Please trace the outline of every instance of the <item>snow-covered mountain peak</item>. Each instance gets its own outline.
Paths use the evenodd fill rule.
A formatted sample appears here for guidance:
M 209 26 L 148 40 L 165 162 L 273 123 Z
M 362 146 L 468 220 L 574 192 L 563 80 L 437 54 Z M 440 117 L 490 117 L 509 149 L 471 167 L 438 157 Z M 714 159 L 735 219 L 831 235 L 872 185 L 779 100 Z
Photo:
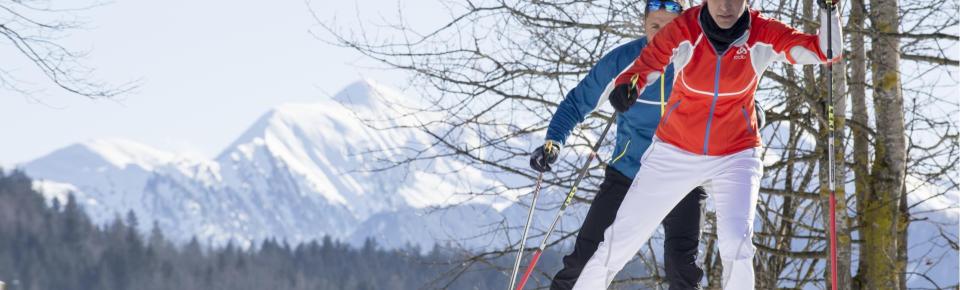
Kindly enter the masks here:
M 176 158 L 174 154 L 157 149 L 131 140 L 115 138 L 109 139 L 98 139 L 86 141 L 66 148 L 57 152 L 64 154 L 92 154 L 100 157 L 106 162 L 118 168 L 123 168 L 129 165 L 134 165 L 149 170 L 172 161 Z
M 342 104 L 355 110 L 360 109 L 380 109 L 401 102 L 406 101 L 402 93 L 391 88 L 376 81 L 368 79 L 362 79 L 349 85 L 336 94 L 333 98 L 333 100 Z
M 426 155 L 441 155 L 440 149 L 431 147 L 431 137 L 418 129 L 400 129 L 433 116 L 428 112 L 411 112 L 408 108 L 419 98 L 406 98 L 400 92 L 371 80 L 361 80 L 345 88 L 334 97 L 311 103 L 294 103 L 278 105 L 262 115 L 213 160 L 194 160 L 122 139 L 96 140 L 70 146 L 24 165 L 27 173 L 39 179 L 37 185 L 50 198 L 63 198 L 67 192 L 73 192 L 98 223 L 132 211 L 145 220 L 157 221 L 160 227 L 182 242 L 194 235 L 218 245 L 230 240 L 246 243 L 269 237 L 280 237 L 295 242 L 327 236 L 352 240 L 383 233 L 380 229 L 392 227 L 398 230 L 391 240 L 398 247 L 411 240 L 429 247 L 430 237 L 423 232 L 426 228 L 443 228 L 446 234 L 469 232 L 489 220 L 450 221 L 421 218 L 422 211 L 465 202 L 488 215 L 498 215 L 503 206 L 493 207 L 496 198 L 456 195 L 463 192 L 480 192 L 492 188 L 504 188 L 496 178 L 453 159 L 422 160 L 389 167 L 405 159 L 411 149 Z
M 173 163 L 183 163 L 188 161 L 174 154 L 153 148 L 149 146 L 125 139 L 97 139 L 74 144 L 57 150 L 21 166 L 37 178 L 51 179 L 65 181 L 70 178 L 72 183 L 78 187 L 101 184 L 108 182 L 112 184 L 122 184 L 131 179 L 139 179 L 146 178 L 150 173 Z M 111 180 L 121 176 L 123 180 Z

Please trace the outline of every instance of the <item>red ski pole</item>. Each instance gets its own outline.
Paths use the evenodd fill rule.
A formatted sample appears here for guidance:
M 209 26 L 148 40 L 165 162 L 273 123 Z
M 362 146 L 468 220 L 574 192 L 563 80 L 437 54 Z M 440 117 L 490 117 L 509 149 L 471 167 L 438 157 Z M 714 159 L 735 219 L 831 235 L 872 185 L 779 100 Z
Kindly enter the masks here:
M 520 281 L 517 285 L 516 290 L 523 289 L 538 261 L 543 251 L 546 247 L 550 236 L 569 205 L 578 189 L 578 186 L 589 170 L 590 165 L 595 157 L 597 151 L 612 125 L 617 118 L 614 114 L 608 122 L 596 143 L 592 146 L 590 154 L 587 159 L 586 164 L 581 168 L 579 173 L 558 212 L 543 238 L 538 248 L 534 253 Z
M 541 188 L 543 176 L 543 172 L 540 172 L 538 176 L 533 194 L 532 200 L 521 239 L 519 243 L 518 252 L 515 261 L 514 267 L 511 273 L 511 279 L 510 284 L 507 290 L 511 290 L 514 288 L 516 281 L 516 276 L 519 269 L 522 257 L 524 251 L 524 247 L 532 221 L 536 205 Z M 537 254 L 536 260 L 539 256 Z

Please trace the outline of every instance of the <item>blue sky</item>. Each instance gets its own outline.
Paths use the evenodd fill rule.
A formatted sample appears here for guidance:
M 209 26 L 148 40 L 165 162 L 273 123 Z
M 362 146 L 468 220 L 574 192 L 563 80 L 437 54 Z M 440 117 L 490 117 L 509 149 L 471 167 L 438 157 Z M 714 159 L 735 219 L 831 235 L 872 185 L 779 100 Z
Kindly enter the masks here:
M 93 101 L 52 88 L 47 80 L 6 42 L 0 40 L 0 63 L 4 70 L 16 73 L 22 85 L 37 92 L 28 98 L 0 88 L 0 166 L 8 168 L 77 142 L 102 138 L 125 138 L 161 149 L 203 158 L 212 158 L 261 115 L 275 105 L 293 102 L 310 102 L 327 98 L 352 82 L 364 77 L 402 88 L 406 81 L 404 72 L 379 69 L 380 65 L 348 49 L 332 46 L 318 39 L 311 31 L 329 39 L 319 28 L 308 7 L 312 7 L 320 21 L 346 28 L 354 28 L 362 22 L 368 33 L 383 36 L 388 30 L 378 31 L 376 25 L 395 21 L 397 11 L 402 10 L 410 26 L 422 31 L 450 18 L 437 1 L 366 0 L 277 0 L 273 1 L 223 0 L 190 1 L 186 0 L 146 1 L 131 0 L 114 2 L 74 14 L 86 22 L 85 29 L 72 31 L 62 43 L 69 47 L 90 52 L 83 62 L 97 69 L 95 77 L 119 83 L 139 79 L 144 83 L 136 92 L 115 100 Z M 957 91 L 955 79 L 953 86 L 935 89 L 946 94 Z M 67 0 L 53 0 L 54 3 L 75 3 Z
M 94 101 L 56 89 L 6 43 L 0 43 L 0 54 L 6 70 L 16 72 L 25 87 L 38 91 L 30 98 L 0 89 L 0 152 L 0 166 L 8 168 L 76 142 L 101 138 L 126 138 L 158 148 L 204 158 L 212 158 L 261 115 L 273 106 L 291 102 L 310 102 L 326 98 L 352 82 L 364 77 L 401 87 L 406 74 L 377 68 L 377 64 L 350 50 L 326 44 L 315 36 L 325 37 L 308 9 L 308 2 L 302 0 L 255 1 L 251 0 L 214 0 L 202 1 L 170 0 L 166 1 L 118 1 L 76 14 L 85 21 L 85 29 L 73 31 L 61 42 L 72 48 L 91 52 L 82 62 L 97 69 L 95 77 L 117 83 L 140 79 L 144 83 L 137 91 L 118 100 Z M 398 7 L 424 29 L 432 24 L 424 17 L 414 17 L 443 11 L 430 1 L 397 1 L 367 0 L 347 1 L 313 0 L 309 2 L 320 21 L 348 28 L 362 21 L 370 28 L 395 18 Z

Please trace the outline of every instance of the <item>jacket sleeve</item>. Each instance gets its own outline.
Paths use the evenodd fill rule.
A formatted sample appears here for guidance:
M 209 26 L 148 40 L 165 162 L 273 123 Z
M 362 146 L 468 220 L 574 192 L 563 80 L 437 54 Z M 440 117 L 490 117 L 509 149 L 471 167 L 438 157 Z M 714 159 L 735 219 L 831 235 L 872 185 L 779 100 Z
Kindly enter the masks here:
M 839 16 L 836 11 L 830 12 L 822 8 L 820 14 L 821 26 L 817 35 L 803 33 L 775 19 L 767 19 L 761 37 L 763 41 L 772 45 L 775 53 L 782 56 L 781 61 L 785 60 L 792 64 L 818 64 L 837 61 L 841 58 L 843 42 Z M 827 61 L 827 45 L 831 45 L 833 49 L 833 59 Z M 827 29 L 832 29 L 831 39 L 827 40 Z M 826 25 L 827 17 L 832 17 L 830 28 Z
M 584 120 L 587 115 L 597 110 L 606 100 L 600 97 L 607 86 L 617 75 L 636 55 L 636 49 L 629 45 L 622 45 L 601 58 L 582 80 L 569 92 L 557 107 L 548 127 L 546 138 L 564 145 L 567 138 L 575 127 Z M 642 46 L 646 40 L 634 40 L 641 41 Z
M 616 79 L 614 86 L 635 82 L 638 91 L 643 91 L 649 85 L 657 81 L 665 69 L 671 62 L 681 46 L 686 45 L 692 47 L 691 40 L 691 33 L 682 20 L 678 18 L 672 21 L 662 28 L 627 69 L 620 73 Z M 605 98 L 614 89 L 612 85 L 604 94 Z

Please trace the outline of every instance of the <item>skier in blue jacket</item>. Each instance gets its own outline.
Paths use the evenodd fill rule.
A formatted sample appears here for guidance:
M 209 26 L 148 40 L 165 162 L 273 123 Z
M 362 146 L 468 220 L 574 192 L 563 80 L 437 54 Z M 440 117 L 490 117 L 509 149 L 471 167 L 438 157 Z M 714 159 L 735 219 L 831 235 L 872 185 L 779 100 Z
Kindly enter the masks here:
M 633 105 L 613 103 L 613 107 L 628 108 L 617 118 L 616 145 L 605 172 L 605 176 L 578 233 L 573 252 L 563 258 L 563 268 L 555 275 L 551 285 L 552 290 L 571 289 L 584 266 L 596 250 L 606 228 L 612 223 L 628 189 L 641 164 L 640 160 L 650 143 L 670 95 L 673 82 L 673 69 L 671 65 L 654 86 L 648 86 Z M 545 144 L 537 148 L 531 155 L 530 167 L 542 172 L 551 170 L 551 164 L 556 161 L 562 146 L 573 129 L 602 104 L 601 96 L 606 87 L 626 68 L 633 62 L 657 31 L 681 13 L 684 8 L 680 3 L 668 0 L 647 0 L 644 17 L 644 28 L 647 36 L 629 42 L 616 48 L 601 58 L 580 83 L 570 91 L 558 106 L 548 128 Z M 704 221 L 703 207 L 706 194 L 700 186 L 688 193 L 663 221 L 665 235 L 664 248 L 665 274 L 671 290 L 682 289 L 700 289 L 699 284 L 704 272 L 696 263 L 701 227 Z M 757 106 L 758 118 L 762 120 L 762 110 Z

